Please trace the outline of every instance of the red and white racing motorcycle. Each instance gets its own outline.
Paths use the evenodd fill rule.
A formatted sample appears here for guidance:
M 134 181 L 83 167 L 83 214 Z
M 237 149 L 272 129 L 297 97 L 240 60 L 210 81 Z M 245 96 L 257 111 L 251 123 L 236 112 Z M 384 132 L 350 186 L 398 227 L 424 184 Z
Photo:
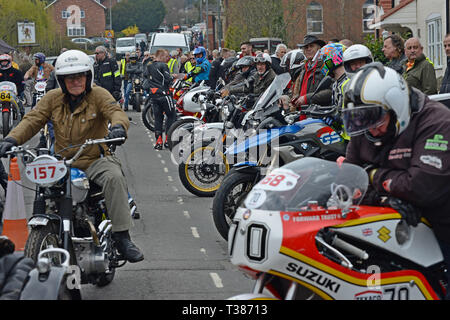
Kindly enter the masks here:
M 439 299 L 445 296 L 447 284 L 442 253 L 429 223 L 423 218 L 416 228 L 409 226 L 393 208 L 358 205 L 367 190 L 368 178 L 363 168 L 345 163 L 340 166 L 333 162 L 315 158 L 303 158 L 276 169 L 254 187 L 236 214 L 228 236 L 228 248 L 232 263 L 257 280 L 253 292 L 236 296 L 229 299 L 310 299 L 314 298 L 348 300 L 421 299 Z

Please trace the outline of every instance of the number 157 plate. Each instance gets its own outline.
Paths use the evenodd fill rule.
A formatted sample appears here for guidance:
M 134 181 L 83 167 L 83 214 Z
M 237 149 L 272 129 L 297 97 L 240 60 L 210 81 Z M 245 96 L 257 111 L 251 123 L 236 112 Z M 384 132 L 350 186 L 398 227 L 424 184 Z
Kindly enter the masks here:
M 55 183 L 64 177 L 67 171 L 66 164 L 65 166 L 64 161 L 60 161 L 46 158 L 36 160 L 26 165 L 25 176 L 32 182 L 41 185 L 50 185 Z

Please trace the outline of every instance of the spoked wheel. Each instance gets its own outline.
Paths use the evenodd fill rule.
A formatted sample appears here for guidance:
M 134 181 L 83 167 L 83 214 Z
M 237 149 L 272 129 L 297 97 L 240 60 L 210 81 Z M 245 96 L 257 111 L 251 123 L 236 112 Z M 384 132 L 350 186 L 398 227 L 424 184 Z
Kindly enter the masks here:
M 225 156 L 222 151 L 215 150 L 215 148 L 211 146 L 203 146 L 193 150 L 186 160 L 179 164 L 179 176 L 182 183 L 187 190 L 195 195 L 202 197 L 212 197 L 219 187 L 226 173 L 229 171 L 230 167 Z
M 221 236 L 226 240 L 228 239 L 228 232 L 236 211 L 252 188 L 254 184 L 255 176 L 247 173 L 234 172 L 227 175 L 225 179 L 222 182 L 214 197 L 212 210 L 213 218 L 216 227 Z
M 48 224 L 44 226 L 37 226 L 31 229 L 30 233 L 26 242 L 24 250 L 24 255 L 32 259 L 36 263 L 38 258 L 38 254 L 42 251 L 46 249 L 53 248 L 58 248 L 60 240 L 58 236 L 58 230 L 56 225 L 48 221 Z M 56 265 L 60 265 L 62 263 L 61 259 L 61 255 L 57 254 L 53 256 L 49 254 L 48 256 L 52 262 Z

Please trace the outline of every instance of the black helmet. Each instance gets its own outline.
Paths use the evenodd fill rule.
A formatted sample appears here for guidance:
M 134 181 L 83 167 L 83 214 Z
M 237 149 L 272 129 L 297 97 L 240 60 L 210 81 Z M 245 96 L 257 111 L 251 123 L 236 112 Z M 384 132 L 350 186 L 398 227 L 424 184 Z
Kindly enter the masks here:
M 249 67 L 254 66 L 255 62 L 253 57 L 251 56 L 244 56 L 236 62 L 235 67 L 236 68 L 240 69 L 244 67 Z

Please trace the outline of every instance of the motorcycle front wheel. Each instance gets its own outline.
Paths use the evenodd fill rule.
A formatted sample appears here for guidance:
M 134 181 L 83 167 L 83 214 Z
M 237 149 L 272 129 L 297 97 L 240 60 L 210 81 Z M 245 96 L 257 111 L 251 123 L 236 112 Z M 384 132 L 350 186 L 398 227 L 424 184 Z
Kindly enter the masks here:
M 4 138 L 8 135 L 11 129 L 10 124 L 10 112 L 2 112 L 2 133 Z
M 254 185 L 255 175 L 247 173 L 235 172 L 229 173 L 223 180 L 214 197 L 212 209 L 213 220 L 217 230 L 224 239 L 228 241 L 228 232 L 236 211 L 243 201 Z
M 191 118 L 185 119 L 180 119 L 174 122 L 169 129 L 167 135 L 167 139 L 170 151 L 179 143 L 183 140 L 185 136 L 191 136 L 193 127 L 197 123 L 203 123 L 199 120 L 195 120 Z
M 222 181 L 224 176 L 229 172 L 230 166 L 223 152 L 217 150 L 212 146 L 204 146 L 191 150 L 191 153 L 179 164 L 178 169 L 180 179 L 184 187 L 191 193 L 200 197 L 210 197 L 214 196 Z
M 51 248 L 59 248 L 60 240 L 58 234 L 58 226 L 50 221 L 46 225 L 33 227 L 30 232 L 24 248 L 24 255 L 32 259 L 35 263 L 37 262 L 38 254 L 43 250 Z M 55 257 L 50 258 L 55 259 L 54 263 L 57 265 L 62 263 L 56 259 L 61 259 L 60 255 L 56 253 Z
M 155 120 L 153 111 L 152 104 L 149 100 L 142 111 L 142 120 L 146 128 L 150 130 L 150 131 L 154 131 L 155 129 L 154 124 L 155 126 Z
M 137 112 L 141 112 L 141 109 L 142 97 L 141 93 L 137 92 L 133 95 L 135 95 L 134 100 L 134 110 Z

